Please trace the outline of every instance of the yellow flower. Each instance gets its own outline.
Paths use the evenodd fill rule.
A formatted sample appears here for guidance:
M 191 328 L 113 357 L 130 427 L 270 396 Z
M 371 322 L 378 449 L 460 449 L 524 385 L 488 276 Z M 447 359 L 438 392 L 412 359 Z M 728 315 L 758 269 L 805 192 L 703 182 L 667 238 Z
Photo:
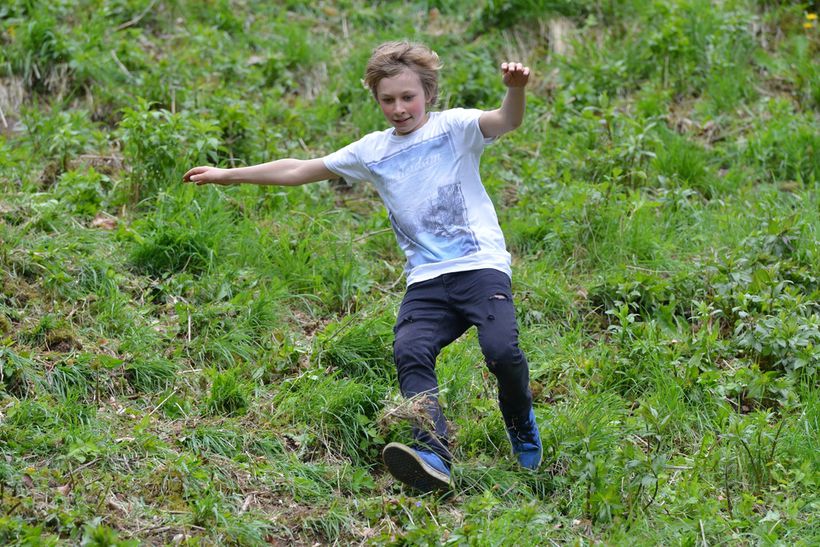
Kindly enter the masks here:
M 806 19 L 813 21 L 817 20 L 818 16 L 816 13 L 809 13 L 806 15 Z
M 803 24 L 803 28 L 806 29 L 810 29 L 814 27 L 814 24 L 809 22 L 807 22 Z

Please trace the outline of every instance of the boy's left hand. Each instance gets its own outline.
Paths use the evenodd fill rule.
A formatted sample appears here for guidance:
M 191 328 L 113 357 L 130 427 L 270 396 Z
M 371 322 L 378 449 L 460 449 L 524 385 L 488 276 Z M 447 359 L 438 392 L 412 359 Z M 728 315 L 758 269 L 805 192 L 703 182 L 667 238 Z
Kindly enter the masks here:
M 530 73 L 529 67 L 525 66 L 521 63 L 517 62 L 504 62 L 501 66 L 503 81 L 504 85 L 508 87 L 526 87 Z

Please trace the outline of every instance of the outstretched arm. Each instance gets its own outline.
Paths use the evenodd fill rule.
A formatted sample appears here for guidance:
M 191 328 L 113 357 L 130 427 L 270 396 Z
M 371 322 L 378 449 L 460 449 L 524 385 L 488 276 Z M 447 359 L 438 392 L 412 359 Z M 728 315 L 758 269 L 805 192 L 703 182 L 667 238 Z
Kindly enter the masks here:
M 491 138 L 500 136 L 519 127 L 523 120 L 526 104 L 526 95 L 525 90 L 530 74 L 530 69 L 520 63 L 514 62 L 501 64 L 503 82 L 507 87 L 507 91 L 501 106 L 499 109 L 484 112 L 479 119 L 479 126 L 484 137 Z
M 335 174 L 328 170 L 321 158 L 302 160 L 288 158 L 246 167 L 227 169 L 205 166 L 194 167 L 183 175 L 183 181 L 195 183 L 199 185 L 211 183 L 223 185 L 228 185 L 240 183 L 247 183 L 263 185 L 273 185 L 292 186 L 336 178 Z

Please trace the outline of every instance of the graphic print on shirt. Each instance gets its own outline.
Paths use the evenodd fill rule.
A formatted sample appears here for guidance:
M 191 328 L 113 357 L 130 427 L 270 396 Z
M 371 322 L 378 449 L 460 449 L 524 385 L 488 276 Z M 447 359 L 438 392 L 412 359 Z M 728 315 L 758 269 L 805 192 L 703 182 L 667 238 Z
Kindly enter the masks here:
M 410 267 L 457 258 L 477 252 L 479 248 L 476 237 L 470 227 L 460 181 L 455 178 L 455 155 L 452 143 L 448 134 L 444 134 L 404 149 L 393 155 L 367 165 L 373 174 L 379 178 L 380 191 L 389 211 L 389 217 L 399 244 L 406 253 Z

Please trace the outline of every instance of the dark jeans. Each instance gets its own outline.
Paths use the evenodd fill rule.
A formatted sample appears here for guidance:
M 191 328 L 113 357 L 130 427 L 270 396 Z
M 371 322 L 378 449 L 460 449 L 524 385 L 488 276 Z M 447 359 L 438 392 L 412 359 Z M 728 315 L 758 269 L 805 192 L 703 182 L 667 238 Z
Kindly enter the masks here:
M 435 368 L 436 359 L 442 349 L 460 336 L 471 326 L 477 326 L 479 343 L 489 370 L 497 377 L 499 406 L 507 424 L 512 420 L 525 420 L 532 406 L 527 360 L 518 346 L 518 331 L 509 278 L 505 273 L 492 269 L 477 270 L 444 274 L 434 279 L 412 284 L 407 290 L 399 311 L 395 327 L 394 354 L 401 392 L 406 398 L 428 393 L 426 408 L 435 426 L 435 436 L 421 427 L 414 427 L 415 442 L 434 451 L 450 464 L 452 459 L 449 450 L 447 424 L 437 400 L 438 384 Z

